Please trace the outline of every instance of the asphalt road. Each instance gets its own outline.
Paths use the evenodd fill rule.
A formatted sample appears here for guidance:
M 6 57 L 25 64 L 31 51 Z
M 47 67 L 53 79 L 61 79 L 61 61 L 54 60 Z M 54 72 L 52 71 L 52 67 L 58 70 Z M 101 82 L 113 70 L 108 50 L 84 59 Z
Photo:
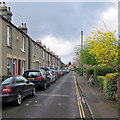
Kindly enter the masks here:
M 82 109 L 79 106 L 78 100 L 78 96 L 76 93 L 76 84 L 74 76 L 72 72 L 71 72 L 67 74 L 58 79 L 58 80 L 45 90 L 40 90 L 36 91 L 36 96 L 34 97 L 28 97 L 24 98 L 22 104 L 19 106 L 15 106 L 11 104 L 9 104 L 3 105 L 2 110 L 2 118 L 80 118 L 80 110 L 78 109 Z

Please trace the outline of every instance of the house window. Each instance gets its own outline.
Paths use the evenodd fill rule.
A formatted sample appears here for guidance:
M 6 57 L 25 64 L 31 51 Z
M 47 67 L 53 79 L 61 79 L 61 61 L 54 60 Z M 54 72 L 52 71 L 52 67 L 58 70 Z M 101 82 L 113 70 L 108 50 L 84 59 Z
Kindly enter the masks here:
M 39 62 L 36 62 L 36 70 L 39 70 Z
M 48 53 L 46 53 L 46 61 L 48 61 Z
M 49 55 L 49 63 L 51 60 L 50 61 L 51 56 L 49 53 Z
M 43 49 L 43 61 L 45 57 L 45 53 Z
M 7 58 L 7 74 L 10 75 L 11 75 L 11 66 L 12 62 L 11 58 Z
M 13 61 L 13 75 L 16 75 L 17 71 L 16 73 L 17 69 L 17 63 L 16 65 L 17 61 L 15 58 Z
M 10 46 L 12 45 L 12 31 L 11 27 L 7 26 L 7 45 Z
M 35 56 L 36 52 L 36 46 L 37 45 L 33 44 L 33 56 Z
M 39 59 L 41 56 L 41 48 L 39 48 Z
M 25 61 L 22 61 L 22 75 L 24 73 L 25 69 Z
M 36 69 L 36 65 L 35 61 L 33 66 L 34 70 Z
M 41 64 L 39 62 L 39 70 L 41 68 Z
M 22 36 L 22 51 L 25 51 L 25 38 L 26 37 Z

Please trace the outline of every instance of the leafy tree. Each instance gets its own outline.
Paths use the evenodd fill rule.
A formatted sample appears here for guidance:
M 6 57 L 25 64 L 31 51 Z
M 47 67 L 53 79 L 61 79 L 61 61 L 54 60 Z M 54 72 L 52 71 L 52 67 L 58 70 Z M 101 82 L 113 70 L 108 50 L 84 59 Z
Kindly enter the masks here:
M 90 50 L 89 46 L 85 47 L 80 51 L 80 59 L 83 64 L 92 65 L 96 65 L 97 63 L 95 57 L 95 55 L 88 53 L 90 52 L 89 48 Z
M 92 55 L 94 55 L 96 60 L 98 64 L 103 65 L 109 65 L 114 66 L 116 60 L 118 56 L 118 46 L 116 45 L 117 39 L 115 37 L 115 32 L 117 31 L 112 32 L 108 30 L 106 26 L 105 25 L 106 29 L 106 32 L 104 32 L 104 30 L 100 28 L 100 31 L 98 28 L 92 27 L 96 30 L 93 32 L 91 32 L 91 36 L 88 36 L 86 40 L 86 43 L 89 44 L 89 53 Z

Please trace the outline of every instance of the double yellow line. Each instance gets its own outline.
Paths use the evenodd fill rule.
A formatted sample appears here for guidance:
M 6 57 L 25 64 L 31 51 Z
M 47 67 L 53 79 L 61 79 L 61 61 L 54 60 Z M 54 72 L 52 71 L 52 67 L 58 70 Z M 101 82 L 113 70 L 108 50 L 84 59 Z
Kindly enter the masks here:
M 76 87 L 76 93 L 77 97 L 78 105 L 80 116 L 81 118 L 85 118 L 85 112 L 84 112 L 82 104 L 81 99 L 78 88 L 77 83 L 75 76 L 74 74 L 75 85 Z

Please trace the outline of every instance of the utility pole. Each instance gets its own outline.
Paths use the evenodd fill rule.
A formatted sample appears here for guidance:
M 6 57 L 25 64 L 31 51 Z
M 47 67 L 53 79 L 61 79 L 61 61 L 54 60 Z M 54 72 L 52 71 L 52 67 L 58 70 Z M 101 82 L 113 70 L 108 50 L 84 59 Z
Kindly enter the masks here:
M 83 50 L 83 31 L 81 31 L 81 50 Z M 83 74 L 83 64 L 81 62 L 81 77 Z

